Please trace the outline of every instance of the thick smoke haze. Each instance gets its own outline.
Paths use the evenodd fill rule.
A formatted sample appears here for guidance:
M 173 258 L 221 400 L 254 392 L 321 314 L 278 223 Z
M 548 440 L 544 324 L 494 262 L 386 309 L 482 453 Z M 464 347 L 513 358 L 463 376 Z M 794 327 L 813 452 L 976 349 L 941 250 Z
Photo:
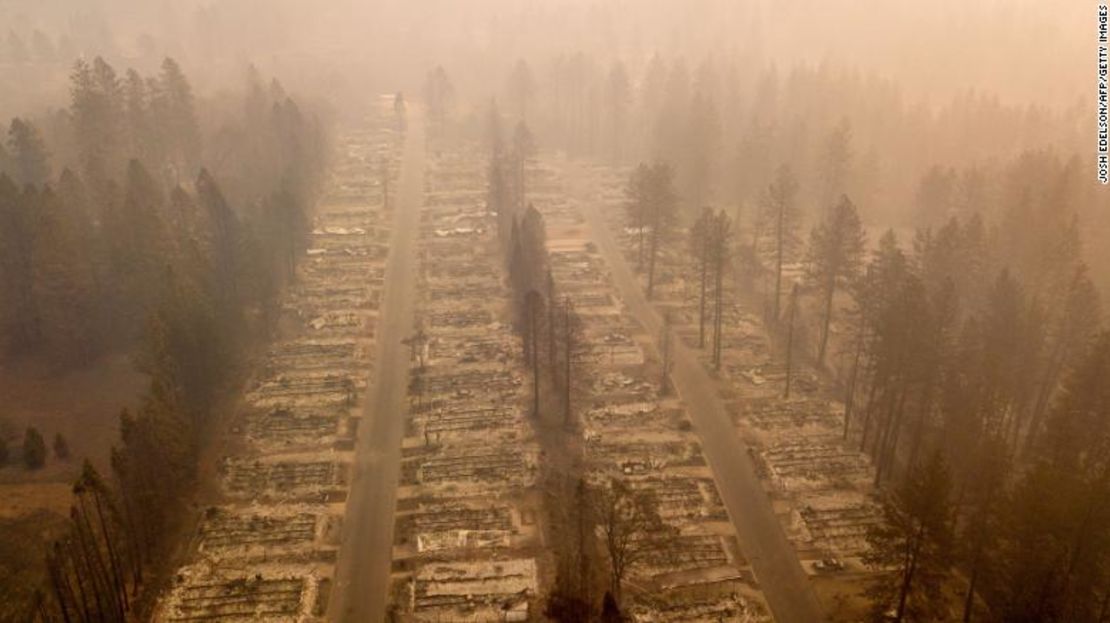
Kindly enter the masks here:
M 560 623 L 881 623 L 1105 623 L 1110 615 L 1110 339 L 1104 300 L 1110 293 L 1110 174 L 1105 0 L 0 0 L 0 623 L 554 621 Z

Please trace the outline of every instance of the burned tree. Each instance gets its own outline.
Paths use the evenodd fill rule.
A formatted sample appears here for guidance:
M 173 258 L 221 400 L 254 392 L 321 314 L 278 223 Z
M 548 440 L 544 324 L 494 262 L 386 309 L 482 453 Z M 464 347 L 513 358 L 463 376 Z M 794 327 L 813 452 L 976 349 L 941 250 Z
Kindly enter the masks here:
M 526 326 L 524 344 L 524 355 L 532 372 L 533 412 L 533 417 L 539 418 L 540 408 L 540 400 L 541 360 L 540 356 L 541 340 L 545 313 L 543 296 L 537 291 L 532 289 L 525 296 L 525 310 Z
M 563 424 L 568 427 L 573 425 L 573 408 L 576 392 L 587 380 L 584 367 L 590 346 L 586 343 L 583 324 L 574 307 L 574 303 L 569 296 L 565 296 L 560 307 L 558 332 L 562 358 L 562 390 Z
M 648 550 L 645 546 L 647 541 L 665 531 L 665 525 L 658 514 L 656 501 L 650 493 L 635 491 L 621 480 L 611 479 L 607 485 L 596 488 L 594 505 L 598 525 L 609 562 L 610 578 L 610 591 L 619 603 L 622 595 L 622 584 L 629 571 L 641 561 Z
M 552 529 L 561 546 L 556 551 L 556 578 L 554 590 L 548 599 L 545 614 L 554 620 L 569 623 L 591 620 L 595 611 L 594 591 L 597 569 L 597 510 L 593 503 L 596 491 L 584 478 L 561 473 L 555 475 L 550 488 L 550 508 L 553 516 Z
M 423 95 L 429 118 L 429 135 L 434 138 L 441 138 L 445 131 L 447 120 L 451 112 L 454 102 L 454 88 L 445 70 L 440 64 L 433 69 L 428 71 L 426 76 Z
M 51 597 L 41 604 L 42 611 L 49 613 L 45 620 L 51 620 L 58 615 L 64 620 L 125 620 L 134 604 L 130 596 L 137 590 L 142 580 L 138 551 L 129 542 L 128 533 L 120 522 L 121 515 L 107 486 L 87 461 L 73 489 L 75 500 L 65 534 L 47 551 L 46 564 Z

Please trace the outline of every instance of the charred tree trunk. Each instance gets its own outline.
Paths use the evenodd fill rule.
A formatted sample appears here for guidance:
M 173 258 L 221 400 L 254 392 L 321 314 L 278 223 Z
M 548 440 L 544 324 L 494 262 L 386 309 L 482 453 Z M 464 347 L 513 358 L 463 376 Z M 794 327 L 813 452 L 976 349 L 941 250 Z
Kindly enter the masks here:
M 818 352 L 817 363 L 819 367 L 823 367 L 826 353 L 835 291 L 836 279 L 835 275 L 826 283 L 821 335 Z
M 656 261 L 658 252 L 658 240 L 659 236 L 658 229 L 658 223 L 654 223 L 650 239 L 648 278 L 646 293 L 646 298 L 650 301 L 653 297 Z
M 671 349 L 670 313 L 665 313 L 660 337 L 661 343 L 661 356 L 660 395 L 666 395 L 669 390 L 669 374 L 672 354 Z
M 794 325 L 798 292 L 798 287 L 796 283 L 792 289 L 790 304 L 788 324 L 788 335 L 786 351 L 786 360 L 785 383 L 783 398 L 789 400 L 791 388 L 794 344 Z
M 65 576 L 65 571 L 60 544 L 55 543 L 52 550 L 48 548 L 46 558 L 46 564 L 52 590 L 64 623 L 71 623 L 68 604 L 73 597 L 72 590 Z
M 114 545 L 112 535 L 109 530 L 99 492 L 94 489 L 93 493 L 96 512 L 105 544 L 115 586 L 121 608 L 125 612 L 129 610 L 129 601 L 127 596 L 126 583 L 122 573 L 121 564 Z
M 776 258 L 775 281 L 775 292 L 773 308 L 773 319 L 776 324 L 781 314 L 781 302 L 782 270 L 784 259 L 785 232 L 784 230 L 785 208 L 780 206 L 776 216 L 777 220 L 776 229 Z
M 707 253 L 704 241 L 700 253 L 700 283 L 699 306 L 699 349 L 703 349 L 705 345 L 705 315 L 708 275 L 708 262 Z
M 71 539 L 66 541 L 66 555 L 60 558 L 63 562 L 63 574 L 64 572 L 64 560 L 68 558 L 73 569 L 73 577 L 76 584 L 81 601 L 81 609 L 83 613 L 83 621 L 93 621 L 92 610 L 93 600 L 88 593 L 95 591 L 91 587 L 87 591 L 85 578 L 91 579 L 91 573 L 88 569 L 86 564 L 78 564 L 85 561 Z M 103 618 L 101 614 L 99 619 Z
M 570 298 L 564 300 L 564 402 L 564 426 L 571 426 L 572 406 L 572 363 L 574 348 L 574 342 L 573 329 L 571 321 L 571 307 Z
M 531 303 L 529 306 L 529 328 L 531 348 L 531 362 L 533 381 L 533 416 L 538 419 L 540 411 L 540 377 L 539 352 L 539 316 L 541 312 L 538 293 L 535 296 L 530 298 Z
M 847 441 L 849 434 L 851 417 L 853 413 L 855 404 L 855 394 L 864 342 L 863 323 L 861 319 L 861 324 L 857 338 L 855 351 L 853 357 L 853 362 L 846 391 L 844 420 L 843 439 Z
M 723 256 L 718 256 L 716 269 L 715 302 L 714 333 L 713 355 L 714 369 L 720 371 L 722 353 L 723 303 L 723 282 L 724 260 Z

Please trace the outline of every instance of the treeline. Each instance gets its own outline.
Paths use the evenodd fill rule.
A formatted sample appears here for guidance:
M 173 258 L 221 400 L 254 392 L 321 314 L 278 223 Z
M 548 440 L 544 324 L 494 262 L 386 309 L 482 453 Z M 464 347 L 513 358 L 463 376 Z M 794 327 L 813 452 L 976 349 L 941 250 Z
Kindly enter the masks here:
M 975 204 L 975 186 L 950 173 L 943 184 L 929 179 L 932 225 L 917 230 L 907 245 L 889 230 L 872 246 L 854 202 L 845 195 L 824 205 L 806 238 L 799 204 L 799 180 L 788 166 L 781 166 L 763 192 L 749 232 L 735 248 L 739 268 L 750 291 L 762 293 L 764 316 L 788 362 L 804 358 L 829 373 L 844 393 L 844 440 L 871 456 L 884 502 L 885 522 L 873 532 L 870 562 L 888 572 L 873 590 L 876 621 L 894 611 L 896 620 L 926 620 L 950 613 L 949 591 L 958 570 L 965 579 L 961 619 L 1004 621 L 1101 621 L 1110 609 L 1110 543 L 1105 514 L 1110 457 L 1110 406 L 1101 387 L 1110 386 L 1099 293 L 1084 262 L 1075 165 L 1043 152 L 1023 155 L 980 180 L 992 199 Z
M 828 204 L 805 241 L 798 212 L 797 178 L 782 167 L 764 192 L 749 249 L 739 251 L 742 271 L 766 277 L 748 280 L 751 287 L 762 290 L 767 322 L 779 340 L 806 326 L 808 340 L 787 340 L 786 361 L 805 356 L 820 368 L 831 367 L 845 399 L 844 438 L 874 459 L 876 483 L 884 492 L 885 523 L 872 533 L 869 561 L 888 572 L 872 591 L 877 620 L 893 611 L 897 620 L 926 620 L 950 613 L 949 589 L 958 569 L 966 580 L 962 620 L 1025 621 L 1101 621 L 1110 610 L 1110 534 L 1107 530 L 1110 463 L 1110 403 L 1103 388 L 1110 387 L 1110 339 L 1103 334 L 1101 300 L 1084 261 L 1074 192 L 1069 187 L 1075 167 L 1045 154 L 1028 154 L 1009 164 L 992 184 L 1005 203 L 989 206 L 996 218 L 988 220 L 956 201 L 941 225 L 918 229 L 907 246 L 889 230 L 871 247 L 854 203 L 846 196 Z M 797 289 L 787 302 L 783 281 L 793 281 Z M 783 271 L 784 253 L 793 270 Z
M 26 119 L 12 119 L 5 153 L 0 153 L 0 279 L 6 296 L 0 302 L 0 346 L 7 357 L 46 352 L 54 361 L 80 365 L 107 350 L 131 347 L 166 286 L 167 270 L 180 279 L 202 282 L 225 309 L 269 299 L 287 278 L 306 226 L 303 206 L 319 174 L 322 145 L 316 122 L 303 117 L 294 103 L 276 88 L 268 92 L 256 82 L 248 86 L 241 119 L 230 119 L 221 126 L 205 159 L 219 164 L 218 176 L 202 166 L 202 139 L 190 86 L 174 61 L 167 58 L 158 77 L 144 78 L 130 70 L 122 81 L 108 64 L 97 58 L 93 63 L 77 62 L 72 77 L 70 110 L 50 122 L 65 125 L 56 149 L 49 150 L 36 126 Z M 56 178 L 52 172 L 52 151 L 68 164 Z M 222 186 L 225 179 L 238 205 L 230 205 Z
M 1107 517 L 1110 405 L 1103 389 L 1110 385 L 1110 368 L 1106 364 L 1110 339 L 1099 336 L 1101 316 L 1098 293 L 1077 258 L 1063 264 L 1059 278 L 1030 287 L 1020 279 L 1020 273 L 995 263 L 982 221 L 972 218 L 917 232 L 911 253 L 901 249 L 892 233 L 886 234 L 859 275 L 850 272 L 853 322 L 846 396 L 845 434 L 875 459 L 876 482 L 911 488 L 899 496 L 896 515 L 921 515 L 904 536 L 922 528 L 927 514 L 950 508 L 933 519 L 936 538 L 917 539 L 921 560 L 909 555 L 899 578 L 904 607 L 935 607 L 941 597 L 935 590 L 953 564 L 969 576 L 965 620 L 974 614 L 976 594 L 986 601 L 985 619 L 1003 621 L 1102 621 L 1110 594 L 1110 544 Z
M 507 269 L 514 326 L 521 339 L 523 361 L 531 376 L 532 416 L 548 459 L 541 481 L 549 515 L 550 542 L 557 543 L 555 587 L 545 606 L 545 615 L 556 621 L 624 621 L 621 608 L 623 582 L 629 571 L 642 562 L 650 548 L 642 546 L 646 539 L 667 539 L 673 533 L 660 519 L 656 502 L 648 492 L 636 491 L 618 479 L 601 480 L 585 472 L 580 443 L 573 441 L 581 434 L 579 412 L 589 391 L 591 347 L 571 297 L 558 293 L 551 271 L 543 216 L 525 199 L 526 164 L 534 151 L 527 125 L 521 120 L 516 127 L 511 148 L 506 148 L 500 137 L 501 118 L 494 106 L 490 119 L 489 211 L 497 214 L 498 236 Z
M 838 125 L 826 140 L 824 169 L 787 157 L 775 164 L 774 150 L 758 149 L 759 160 L 741 168 L 752 190 L 731 212 L 701 207 L 710 195 L 689 190 L 705 180 L 689 173 L 705 166 L 704 155 L 673 146 L 651 165 L 640 165 L 629 176 L 626 224 L 636 238 L 636 255 L 651 295 L 661 257 L 672 269 L 682 266 L 698 292 L 699 346 L 718 334 L 721 275 L 734 266 L 742 295 L 762 305 L 764 318 L 787 362 L 786 398 L 792 369 L 803 359 L 829 374 L 846 399 L 844 439 L 872 457 L 888 520 L 873 536 L 872 563 L 899 573 L 885 574 L 874 592 L 877 618 L 894 609 L 898 620 L 917 620 L 943 612 L 955 569 L 969 580 L 964 597 L 965 620 L 1032 621 L 1100 621 L 1110 612 L 1110 543 L 1105 512 L 1110 470 L 1110 407 L 1098 385 L 1110 386 L 1110 371 L 1101 363 L 1106 356 L 1098 291 L 1086 263 L 1080 224 L 1091 217 L 1092 199 L 1079 162 L 1039 150 L 987 166 L 933 167 L 923 175 L 908 210 L 922 225 L 904 245 L 890 230 L 872 246 L 854 195 L 870 196 L 844 176 L 854 152 L 849 125 Z M 694 147 L 702 143 L 698 133 L 679 129 L 674 136 Z M 684 220 L 689 247 L 680 246 Z M 721 358 L 715 338 L 711 358 Z
M 803 183 L 799 191 L 804 215 L 812 220 L 820 214 L 820 208 L 846 193 L 863 207 L 866 219 L 911 225 L 919 223 L 914 201 L 920 178 L 938 165 L 988 173 L 1000 162 L 1026 150 L 1046 148 L 1070 155 L 1082 144 L 1067 115 L 1046 109 L 1008 104 L 990 96 L 970 93 L 934 107 L 907 102 L 898 85 L 890 80 L 828 64 L 782 68 L 767 67 L 760 58 L 712 55 L 694 60 L 657 54 L 641 61 L 620 58 L 604 62 L 582 52 L 554 57 L 519 60 L 505 71 L 499 99 L 509 113 L 526 119 L 543 142 L 569 153 L 619 163 L 663 161 L 672 163 L 683 209 L 692 219 L 705 204 L 755 207 L 780 163 L 788 162 Z M 1085 208 L 1092 211 L 1098 206 L 1091 194 L 1085 200 Z M 1082 175 L 1094 175 L 1088 165 Z
M 20 460 L 28 470 L 36 470 L 45 467 L 48 455 L 46 440 L 41 432 L 35 427 L 31 426 L 25 430 L 20 449 Z M 68 460 L 70 456 L 69 444 L 61 433 L 56 433 L 53 439 L 53 451 L 56 459 L 62 461 Z M 12 453 L 7 438 L 0 436 L 0 468 L 8 466 Z
M 512 298 L 511 312 L 515 329 L 522 337 L 524 360 L 533 377 L 533 416 L 540 417 L 541 391 L 551 391 L 560 407 L 562 421 L 565 426 L 573 426 L 574 389 L 583 383 L 584 376 L 579 368 L 586 363 L 587 346 L 584 342 L 580 320 L 569 297 L 559 297 L 552 275 L 546 247 L 546 230 L 542 215 L 526 199 L 526 168 L 536 149 L 530 130 L 523 120 L 518 121 L 508 146 L 502 136 L 502 119 L 495 103 L 491 106 L 488 128 L 490 154 L 487 205 L 489 212 L 496 214 L 498 238 L 508 275 Z
M 73 57 L 74 43 L 69 36 L 63 35 L 53 37 L 40 29 L 13 29 L 8 30 L 4 43 L 0 46 L 0 63 L 20 64 L 25 63 L 53 63 Z
M 13 120 L 8 144 L 11 167 L 0 179 L 0 277 L 5 295 L 0 301 L 4 356 L 16 358 L 42 354 L 59 365 L 83 365 L 110 349 L 131 352 L 151 382 L 137 409 L 120 415 L 120 445 L 111 451 L 112 480 L 102 479 L 89 465 L 75 487 L 76 500 L 67 534 L 52 546 L 47 558 L 48 584 L 32 608 L 43 621 L 121 621 L 128 612 L 150 606 L 142 589 L 165 561 L 195 477 L 197 455 L 218 404 L 234 386 L 240 361 L 255 340 L 264 338 L 277 313 L 277 294 L 293 278 L 294 264 L 307 243 L 310 202 L 323 172 L 324 148 L 319 124 L 302 114 L 276 83 L 266 90 L 256 79 L 249 80 L 238 114 L 223 121 L 208 150 L 197 119 L 200 114 L 186 78 L 170 58 L 157 77 L 144 78 L 131 71 L 123 81 L 101 58 L 89 64 L 79 60 L 72 73 L 72 106 L 62 118 L 73 139 L 59 149 L 77 169 L 66 166 L 56 178 L 51 173 L 51 155 L 30 121 Z

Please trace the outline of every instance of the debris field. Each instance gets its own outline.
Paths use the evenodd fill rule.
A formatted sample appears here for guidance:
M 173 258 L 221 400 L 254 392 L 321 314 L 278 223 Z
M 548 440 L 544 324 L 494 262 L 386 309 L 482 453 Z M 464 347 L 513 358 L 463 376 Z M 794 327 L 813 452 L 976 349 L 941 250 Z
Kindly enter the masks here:
M 308 250 L 300 262 L 296 281 L 281 301 L 283 330 L 259 364 L 233 421 L 232 438 L 220 469 L 220 490 L 202 513 L 190 556 L 157 606 L 157 621 L 323 621 L 340 538 L 360 399 L 371 373 L 375 321 L 390 234 L 380 170 L 384 161 L 388 176 L 398 175 L 401 142 L 388 123 L 385 109 L 367 119 L 363 126 L 341 134 L 329 185 L 315 212 Z
M 412 350 L 409 407 L 396 514 L 392 611 L 416 621 L 481 621 L 534 620 L 542 608 L 543 563 L 537 521 L 540 499 L 535 489 L 538 447 L 524 414 L 524 376 L 511 327 L 505 319 L 509 297 L 485 205 L 485 170 L 480 152 L 461 149 L 440 151 L 427 165 L 419 247 L 420 268 L 417 331 L 409 340 Z
M 774 347 L 757 311 L 741 300 L 739 279 L 734 269 L 726 273 L 722 315 L 722 361 L 718 373 L 720 394 L 733 417 L 738 433 L 752 450 L 752 458 L 806 572 L 816 575 L 869 572 L 859 559 L 866 549 L 865 532 L 881 518 L 873 496 L 874 469 L 868 457 L 843 439 L 844 405 L 831 386 L 808 367 L 796 363 L 791 374 L 791 398 L 783 398 L 786 370 L 784 354 Z M 699 282 L 693 264 L 681 249 L 671 249 L 661 254 L 652 303 L 671 320 L 674 335 L 692 349 L 698 349 Z M 578 168 L 592 194 L 601 198 L 598 206 L 631 266 L 637 258 L 637 231 L 624 227 L 624 189 L 629 169 L 595 164 Z M 713 367 L 708 346 L 698 353 L 704 366 L 712 372 Z M 707 321 L 707 334 L 713 333 L 711 323 Z
M 592 479 L 600 483 L 617 477 L 634 490 L 649 494 L 665 524 L 665 533 L 643 539 L 641 562 L 630 570 L 628 587 L 629 612 L 635 621 L 770 621 L 765 602 L 746 561 L 682 402 L 671 392 L 661 391 L 661 358 L 651 337 L 627 314 L 604 260 L 590 241 L 580 206 L 568 197 L 559 165 L 541 161 L 531 172 L 529 200 L 543 215 L 547 230 L 547 243 L 557 299 L 569 298 L 582 322 L 586 351 L 579 357 L 580 375 L 592 381 L 582 390 L 580 426 Z

